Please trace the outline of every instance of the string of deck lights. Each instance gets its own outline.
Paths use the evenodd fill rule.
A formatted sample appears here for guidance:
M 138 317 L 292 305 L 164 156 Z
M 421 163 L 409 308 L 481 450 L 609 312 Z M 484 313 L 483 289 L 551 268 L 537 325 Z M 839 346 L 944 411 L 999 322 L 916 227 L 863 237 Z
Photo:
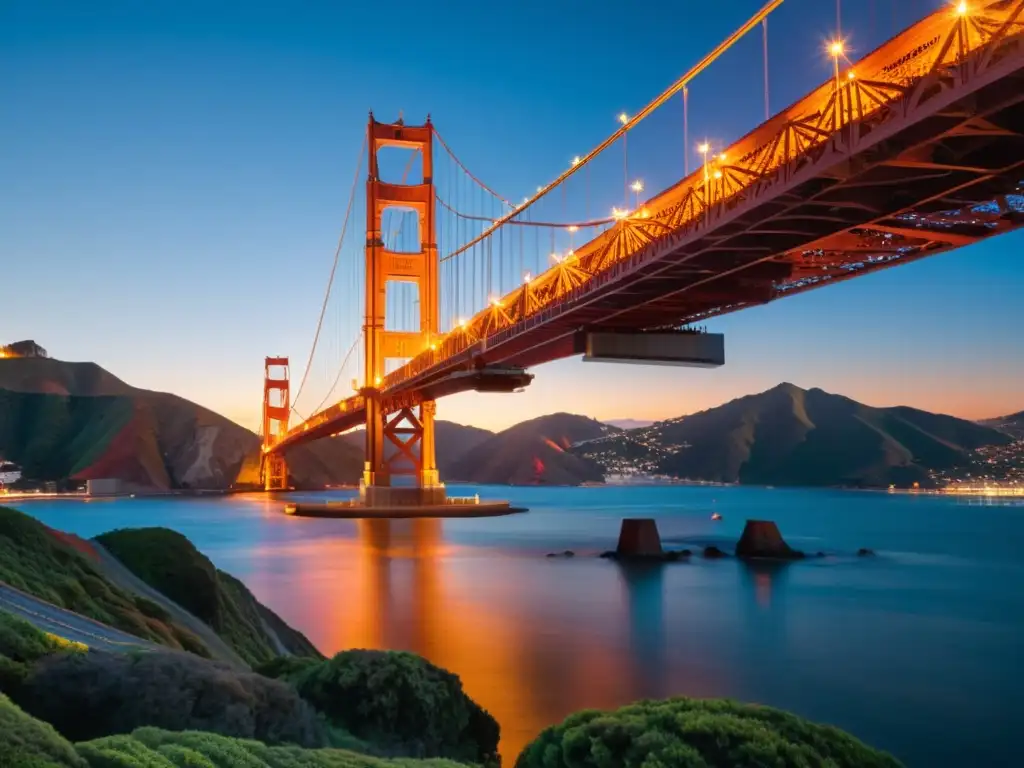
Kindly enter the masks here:
M 568 170 L 546 186 L 537 186 L 535 196 L 524 198 L 509 215 L 493 220 L 492 227 L 496 229 L 507 223 L 525 223 L 513 220 L 515 216 L 563 182 L 574 172 L 598 155 L 621 135 L 623 142 L 623 174 L 625 206 L 611 208 L 611 219 L 587 222 L 591 225 L 605 223 L 620 224 L 631 218 L 646 218 L 647 214 L 640 197 L 645 188 L 643 180 L 637 178 L 630 182 L 629 169 L 628 134 L 630 129 L 666 100 L 665 96 L 682 91 L 684 108 L 684 142 L 688 142 L 688 84 L 696 72 L 691 71 L 654 102 L 633 117 L 623 111 L 615 116 L 620 127 L 612 136 L 585 156 L 576 155 L 571 159 Z M 728 158 L 727 151 L 716 152 L 706 138 L 694 147 L 701 158 L 700 175 L 705 185 L 724 178 L 723 168 Z M 847 56 L 847 44 L 841 33 L 841 0 L 837 0 L 836 17 L 837 36 L 826 44 L 826 53 L 832 60 L 836 91 L 843 87 L 842 61 L 852 65 Z M 768 95 L 768 80 L 767 15 L 779 5 L 783 0 L 772 0 L 743 28 L 727 41 L 727 47 L 757 24 L 761 25 L 764 37 L 763 50 L 765 71 L 764 88 L 766 119 L 770 119 Z M 550 259 L 554 267 L 569 265 L 576 257 L 570 240 L 570 247 L 564 254 L 552 253 Z M 959 17 L 970 15 L 970 6 L 967 0 L 955 0 L 950 4 L 952 13 Z M 541 276 L 528 270 L 522 274 L 522 284 L 527 287 Z M 496 311 L 502 309 L 502 297 L 493 295 L 488 298 L 489 306 Z M 468 332 L 470 320 L 459 318 L 453 331 Z M 580 226 L 550 223 L 545 226 L 566 228 L 571 235 L 579 230 Z M 846 71 L 845 80 L 852 81 L 857 77 L 852 67 Z M 713 60 L 725 49 L 721 45 L 709 59 Z M 686 171 L 689 178 L 688 151 L 686 157 Z M 489 236 L 492 232 L 486 231 L 479 239 Z M 702 71 L 707 63 L 703 62 L 697 71 Z M 633 207 L 629 208 L 631 191 Z

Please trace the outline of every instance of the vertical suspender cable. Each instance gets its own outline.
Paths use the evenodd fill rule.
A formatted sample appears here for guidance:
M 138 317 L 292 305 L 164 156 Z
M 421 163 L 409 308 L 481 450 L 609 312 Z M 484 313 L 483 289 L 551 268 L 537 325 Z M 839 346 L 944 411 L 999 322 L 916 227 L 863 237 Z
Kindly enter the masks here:
M 769 74 L 768 51 L 768 17 L 762 18 L 763 46 L 764 93 L 765 120 L 766 122 L 771 118 L 769 95 Z
M 836 0 L 836 30 L 837 40 L 842 40 L 841 12 L 841 0 Z

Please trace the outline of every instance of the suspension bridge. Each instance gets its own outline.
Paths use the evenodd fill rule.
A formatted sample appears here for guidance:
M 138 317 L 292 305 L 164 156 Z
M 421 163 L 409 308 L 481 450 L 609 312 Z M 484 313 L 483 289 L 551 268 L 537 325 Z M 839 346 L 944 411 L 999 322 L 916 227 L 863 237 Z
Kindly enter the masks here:
M 773 0 L 647 106 L 633 114 L 619 114 L 616 130 L 590 152 L 572 158 L 557 178 L 516 203 L 491 189 L 462 163 L 433 124 L 379 123 L 371 114 L 350 199 L 309 359 L 293 398 L 287 357 L 266 358 L 261 473 L 267 491 L 288 488 L 287 452 L 292 447 L 365 425 L 366 462 L 361 485 L 361 503 L 377 507 L 444 504 L 447 497 L 436 468 L 433 426 L 437 399 L 464 391 L 510 393 L 530 384 L 532 366 L 577 354 L 592 360 L 723 365 L 723 337 L 698 330 L 704 320 L 961 247 L 1015 229 L 1024 221 L 1024 0 L 976 0 L 943 5 L 854 60 L 848 31 L 823 42 L 826 81 L 789 107 L 773 113 L 770 106 L 769 24 L 783 0 Z M 764 65 L 748 98 L 758 126 L 736 141 L 708 140 L 691 125 L 696 77 L 732 48 L 756 46 Z M 365 209 L 365 238 L 354 218 Z M 840 2 L 833 23 L 841 31 Z M 404 152 L 405 165 L 389 162 Z

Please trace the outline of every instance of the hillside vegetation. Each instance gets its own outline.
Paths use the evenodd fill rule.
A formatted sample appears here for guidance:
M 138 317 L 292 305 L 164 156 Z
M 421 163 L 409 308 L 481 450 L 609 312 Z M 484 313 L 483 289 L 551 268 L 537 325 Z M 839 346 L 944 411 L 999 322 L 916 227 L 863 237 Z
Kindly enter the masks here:
M 485 484 L 517 484 L 578 485 L 584 481 L 603 481 L 603 472 L 600 466 L 583 456 L 576 455 L 569 449 L 577 442 L 590 440 L 622 431 L 616 428 L 583 416 L 564 413 L 556 413 L 523 422 L 481 441 L 459 459 L 449 470 L 446 479 Z
M 208 657 L 211 653 L 193 633 L 173 621 L 162 607 L 147 599 L 133 595 L 119 588 L 104 575 L 96 562 L 71 545 L 68 538 L 18 511 L 0 507 L 0 580 L 24 592 L 155 643 Z
M 958 466 L 969 462 L 968 453 L 982 446 L 1007 444 L 1011 438 L 993 429 L 964 420 L 905 407 L 876 408 L 818 389 L 804 390 L 791 384 L 783 384 L 768 391 L 738 399 L 694 415 L 666 421 L 604 441 L 598 446 L 581 446 L 575 451 L 606 463 L 622 457 L 647 458 L 655 471 L 682 478 L 749 484 L 883 487 L 893 483 L 904 487 L 918 481 L 924 487 L 930 483 L 928 470 Z
M 74 363 L 42 358 L 0 359 L 0 455 L 22 466 L 26 477 L 39 480 L 118 478 L 142 489 L 202 488 L 221 489 L 236 483 L 256 483 L 259 439 L 254 433 L 209 410 L 171 394 L 135 389 L 93 363 Z M 362 454 L 347 443 L 333 438 L 297 448 L 288 453 L 289 468 L 296 485 L 311 487 L 356 482 L 362 469 Z
M 679 697 L 660 701 L 642 701 L 611 712 L 585 711 L 572 715 L 562 723 L 545 730 L 523 750 L 515 764 L 516 768 L 718 768 L 805 767 L 828 766 L 832 768 L 899 768 L 900 763 L 891 756 L 871 748 L 837 728 L 815 724 L 780 710 L 724 700 L 699 700 Z
M 266 607 L 259 603 L 242 582 L 218 569 L 184 535 L 165 528 L 119 529 L 99 536 L 95 539 L 138 577 L 207 624 L 249 664 L 258 665 L 283 653 L 320 658 L 320 654 L 305 636 L 293 629 Z

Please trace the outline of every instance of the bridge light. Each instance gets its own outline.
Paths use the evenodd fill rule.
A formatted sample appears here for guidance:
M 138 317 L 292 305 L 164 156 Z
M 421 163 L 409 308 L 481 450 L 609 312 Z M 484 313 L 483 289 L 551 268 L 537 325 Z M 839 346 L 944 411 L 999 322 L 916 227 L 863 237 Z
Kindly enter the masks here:
M 575 156 L 572 160 L 571 165 L 575 167 L 576 166 L 580 164 L 581 160 L 580 156 Z
M 720 162 L 725 162 L 727 158 L 727 154 L 723 151 L 719 156 L 718 158 Z
M 431 342 L 429 346 L 430 351 L 436 351 L 437 347 L 435 343 Z
M 713 175 L 716 180 L 722 178 L 723 174 L 721 170 L 716 170 Z
M 624 219 L 628 216 L 628 212 L 624 210 L 617 208 L 612 208 L 612 214 L 613 218 L 620 221 Z
M 459 329 L 465 329 L 466 327 L 466 320 L 463 318 L 459 318 L 457 322 L 457 325 Z
M 568 228 L 568 232 L 572 234 L 573 233 L 577 232 L 580 228 L 576 225 L 570 225 Z
M 958 16 L 963 16 L 967 15 L 969 11 L 969 7 L 966 0 L 960 0 L 956 5 L 955 11 Z
M 706 155 L 710 149 L 710 145 L 705 141 L 698 146 L 698 151 L 702 154 Z
M 382 382 L 382 378 L 380 376 L 376 376 L 374 380 L 374 382 L 375 386 L 379 386 Z
M 532 277 L 530 273 L 528 271 L 524 276 L 523 280 L 524 284 L 528 285 L 531 281 Z
M 623 112 L 618 115 L 618 120 L 620 124 L 625 125 L 629 122 L 629 116 Z
M 856 76 L 854 72 L 852 70 L 847 73 L 847 79 L 850 80 L 854 80 Z
M 844 45 L 842 40 L 835 40 L 830 44 L 829 48 L 829 52 L 832 56 L 837 58 L 843 55 L 844 51 Z
M 556 263 L 560 263 L 562 259 L 562 257 L 556 252 L 551 254 L 550 258 Z
M 500 308 L 502 305 L 500 299 L 497 297 L 491 297 L 490 301 L 491 305 L 495 307 L 496 308 Z
M 574 251 L 570 249 L 566 254 L 565 259 L 567 261 L 572 259 L 576 256 L 575 255 Z
M 641 180 L 635 180 L 631 185 L 631 189 L 635 192 L 639 193 L 644 190 L 644 186 Z

